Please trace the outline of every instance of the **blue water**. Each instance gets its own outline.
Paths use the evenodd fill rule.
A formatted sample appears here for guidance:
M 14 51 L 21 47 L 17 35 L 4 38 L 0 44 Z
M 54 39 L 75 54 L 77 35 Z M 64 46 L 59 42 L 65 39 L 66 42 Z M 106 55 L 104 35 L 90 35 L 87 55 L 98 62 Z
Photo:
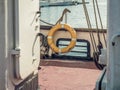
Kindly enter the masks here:
M 81 28 L 87 28 L 87 25 L 85 16 L 83 6 L 81 3 L 80 5 L 72 6 L 63 6 L 49 7 L 45 7 L 41 8 L 41 17 L 39 17 L 43 20 L 52 24 L 55 24 L 62 14 L 63 10 L 66 8 L 70 10 L 71 12 L 72 13 L 68 13 L 67 16 L 67 24 L 71 25 L 72 27 Z M 106 28 L 107 26 L 107 3 L 106 5 L 107 0 L 98 0 L 100 11 L 100 12 L 102 19 L 103 27 Z M 93 12 L 94 8 L 93 10 L 93 5 L 92 1 L 94 0 L 87 0 L 91 2 L 88 4 L 87 3 L 87 7 L 91 23 L 93 28 L 96 28 L 95 21 L 94 10 Z M 41 25 L 47 25 L 45 24 L 41 22 Z M 61 22 L 64 23 L 65 23 L 65 21 Z M 100 28 L 100 23 L 99 26 Z

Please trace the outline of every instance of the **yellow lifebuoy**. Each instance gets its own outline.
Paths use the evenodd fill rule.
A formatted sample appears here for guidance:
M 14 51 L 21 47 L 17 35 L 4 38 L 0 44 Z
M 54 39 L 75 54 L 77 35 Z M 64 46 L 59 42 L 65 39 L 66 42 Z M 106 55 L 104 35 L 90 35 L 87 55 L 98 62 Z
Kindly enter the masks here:
M 54 52 L 59 53 L 64 53 L 68 52 L 75 46 L 76 42 L 76 37 L 77 39 L 76 32 L 76 31 L 68 25 L 66 24 L 58 24 L 56 25 L 49 31 L 47 39 L 48 43 L 48 44 Z M 54 44 L 53 37 L 54 33 L 59 30 L 62 29 L 63 28 L 69 32 L 70 32 L 71 36 L 71 41 L 69 45 L 67 47 L 63 48 L 59 48 Z

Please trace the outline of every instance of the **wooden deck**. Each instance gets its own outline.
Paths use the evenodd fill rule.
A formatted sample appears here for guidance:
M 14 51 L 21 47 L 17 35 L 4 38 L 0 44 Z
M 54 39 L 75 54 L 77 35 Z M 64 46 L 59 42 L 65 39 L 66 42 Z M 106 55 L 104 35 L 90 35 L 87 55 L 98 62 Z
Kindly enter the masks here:
M 41 70 L 39 70 L 39 82 L 40 90 L 94 90 L 96 81 L 99 76 L 99 75 L 101 71 L 98 70 L 95 66 L 93 62 L 81 61 L 74 61 L 64 60 L 66 61 L 60 60 L 42 60 L 41 63 Z

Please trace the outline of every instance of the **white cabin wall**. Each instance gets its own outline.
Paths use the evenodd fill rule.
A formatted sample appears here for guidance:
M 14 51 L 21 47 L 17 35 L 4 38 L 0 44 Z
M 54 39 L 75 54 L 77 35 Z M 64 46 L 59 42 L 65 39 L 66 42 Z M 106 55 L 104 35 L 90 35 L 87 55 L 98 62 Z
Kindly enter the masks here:
M 16 78 L 14 74 L 15 74 L 15 70 L 14 66 L 15 62 L 14 63 L 15 59 L 13 59 L 13 56 L 11 51 L 16 48 L 15 44 L 16 39 L 15 38 L 16 35 L 15 30 L 19 30 L 17 31 L 22 33 L 19 33 L 21 38 L 23 37 L 23 39 L 20 39 L 20 42 L 24 42 L 19 45 L 21 45 L 25 42 L 30 42 L 30 46 L 29 44 L 25 46 L 28 49 L 21 48 L 23 52 L 22 51 L 22 56 L 24 57 L 28 57 L 32 60 L 27 59 L 22 59 L 21 61 L 23 60 L 23 64 L 30 62 L 30 65 L 23 67 L 23 70 L 29 66 L 31 66 L 32 69 L 29 69 L 29 73 L 22 79 L 24 79 L 36 70 L 37 70 L 37 67 L 40 60 L 39 38 L 39 36 L 35 45 L 35 58 L 37 59 L 33 64 L 32 62 L 34 57 L 32 57 L 32 47 L 36 34 L 39 33 L 39 19 L 38 22 L 35 22 L 37 17 L 36 16 L 35 20 L 31 26 L 32 21 L 34 18 L 36 12 L 39 11 L 39 0 L 38 1 L 36 0 L 0 0 L 0 90 L 15 90 L 15 85 L 19 84 L 19 83 L 24 80 Z M 14 1 L 19 2 L 20 7 L 19 11 L 17 7 L 16 9 L 15 7 L 18 3 L 15 4 Z M 24 37 L 22 35 L 23 32 L 24 36 L 27 35 L 28 37 L 25 41 Z M 21 16 L 20 17 L 16 17 L 14 13 L 17 15 L 20 13 Z M 24 54 L 25 51 L 29 52 L 29 54 Z M 20 22 L 17 22 L 16 18 L 20 20 Z M 19 24 L 20 23 L 20 28 L 17 28 Z M 14 10 L 14 9 L 18 10 L 17 11 L 16 13 Z M 22 12 L 24 12 L 25 16 L 24 17 Z M 28 31 L 27 33 L 23 31 Z M 16 43 L 19 44 L 19 43 L 17 41 Z M 28 18 L 27 17 L 27 15 L 29 15 Z M 26 21 L 26 17 L 27 19 L 28 21 Z M 22 10 L 19 12 L 20 9 Z M 37 30 L 36 28 L 37 26 Z M 25 72 L 24 70 L 23 72 Z M 33 39 L 30 39 L 31 38 Z M 31 47 L 28 47 L 29 46 Z
M 16 25 L 19 27 L 17 28 L 16 29 L 16 33 L 17 31 L 16 36 L 17 34 L 16 39 L 16 47 L 20 49 L 19 65 L 18 68 L 19 69 L 18 72 L 20 74 L 20 78 L 24 79 L 25 78 L 31 73 L 35 70 L 38 70 L 36 69 L 40 60 L 40 50 L 39 41 L 39 37 L 37 37 L 37 40 L 36 40 L 34 48 L 33 47 L 33 46 L 37 33 L 39 33 L 40 29 L 39 31 L 39 17 L 38 19 L 39 14 L 35 14 L 39 11 L 39 0 L 18 0 L 18 11 L 19 11 L 17 16 L 15 17 L 18 18 L 18 23 Z M 33 56 L 33 51 L 34 49 L 34 54 Z M 17 10 L 16 11 L 17 13 Z

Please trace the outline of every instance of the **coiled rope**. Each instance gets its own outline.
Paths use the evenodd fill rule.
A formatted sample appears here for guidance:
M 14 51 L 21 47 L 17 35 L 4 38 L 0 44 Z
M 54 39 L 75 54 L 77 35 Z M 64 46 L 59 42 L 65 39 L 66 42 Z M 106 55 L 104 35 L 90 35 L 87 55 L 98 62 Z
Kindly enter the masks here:
M 49 55 L 48 56 L 49 50 L 49 46 L 47 42 L 47 36 L 46 36 L 41 33 L 39 33 L 40 39 L 40 51 L 42 52 L 39 52 L 43 54 L 43 58 L 47 58 Z

